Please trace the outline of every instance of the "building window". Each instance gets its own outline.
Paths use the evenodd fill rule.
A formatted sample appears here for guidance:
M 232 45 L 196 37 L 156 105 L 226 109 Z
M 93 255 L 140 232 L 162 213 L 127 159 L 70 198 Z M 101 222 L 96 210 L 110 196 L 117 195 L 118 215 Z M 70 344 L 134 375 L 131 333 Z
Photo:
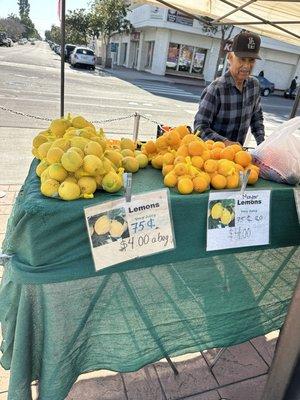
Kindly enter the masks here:
M 126 64 L 127 60 L 127 49 L 128 45 L 129 44 L 125 43 L 123 45 L 122 43 L 123 49 L 123 56 L 122 63 L 123 65 Z
M 192 46 L 182 44 L 170 43 L 169 46 L 168 55 L 166 65 L 166 71 L 173 74 L 176 70 L 180 74 L 187 75 L 185 74 L 194 75 L 201 75 L 203 72 L 206 55 L 207 50 L 200 48 Z
M 148 44 L 147 50 L 147 54 L 146 67 L 151 69 L 153 60 L 154 44 L 156 42 L 152 41 L 149 41 Z

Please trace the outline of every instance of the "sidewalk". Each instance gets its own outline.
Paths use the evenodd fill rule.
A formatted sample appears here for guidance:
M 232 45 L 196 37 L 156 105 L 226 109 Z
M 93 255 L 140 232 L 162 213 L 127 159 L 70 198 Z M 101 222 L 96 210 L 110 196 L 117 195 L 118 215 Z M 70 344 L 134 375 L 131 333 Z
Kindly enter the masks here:
M 149 365 L 136 372 L 130 373 L 117 373 L 103 370 L 81 375 L 65 400 L 180 400 L 259 400 L 266 380 L 269 367 L 271 363 L 278 334 L 278 330 L 267 335 L 256 338 L 248 342 L 227 348 L 214 367 L 210 370 L 210 365 L 217 353 L 217 349 L 172 358 L 179 372 L 178 376 L 174 375 L 166 360 Z M 17 194 L 20 189 L 21 185 L 0 185 L 0 191 L 6 192 L 5 196 L 0 199 L 0 244 L 3 241 L 8 218 Z M 0 400 L 7 400 L 7 395 L 9 379 L 9 372 L 3 370 L 0 366 Z M 0 265 L 0 281 L 3 274 L 3 269 Z M 36 386 L 33 384 L 33 392 L 36 392 Z

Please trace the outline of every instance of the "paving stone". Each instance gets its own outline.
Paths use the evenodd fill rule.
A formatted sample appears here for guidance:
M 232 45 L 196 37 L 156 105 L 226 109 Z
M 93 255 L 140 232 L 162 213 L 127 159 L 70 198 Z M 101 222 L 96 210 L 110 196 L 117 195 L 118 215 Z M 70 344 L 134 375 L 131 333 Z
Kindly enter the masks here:
M 217 389 L 222 398 L 230 400 L 258 400 L 261 398 L 266 380 L 268 375 L 263 376 L 254 378 L 227 386 L 228 387 Z
M 272 332 L 264 336 L 262 336 L 252 339 L 251 342 L 255 347 L 259 353 L 263 358 L 269 366 L 271 365 L 277 341 L 279 334 L 279 330 Z
M 0 234 L 4 234 L 6 230 L 7 220 L 8 222 L 9 215 L 0 214 Z
M 174 375 L 169 365 L 161 362 L 154 364 L 156 369 L 164 391 L 168 400 L 175 399 L 182 397 L 195 395 L 201 392 L 216 388 L 217 383 L 210 371 L 203 357 L 200 354 L 198 357 L 182 361 L 183 362 L 174 362 L 179 373 L 179 375 Z
M 0 205 L 0 214 L 10 214 L 12 210 L 12 205 Z
M 160 384 L 158 380 L 157 374 L 153 366 L 150 365 L 143 368 L 136 372 L 130 373 L 122 373 L 123 376 L 127 394 L 129 400 L 165 400 L 166 398 L 161 388 Z
M 262 374 L 267 372 L 268 366 L 249 342 L 238 345 L 229 347 L 225 351 L 213 367 L 213 372 L 220 385 L 228 384 L 236 382 Z M 218 353 L 218 349 L 214 349 L 203 352 L 204 356 L 210 364 Z
M 220 397 L 217 391 L 213 390 L 214 391 L 211 391 L 197 395 L 189 397 L 186 397 L 185 400 L 220 400 Z
M 0 204 L 3 205 L 14 204 L 16 193 L 14 192 L 7 192 L 5 196 L 0 198 Z
M 82 378 L 89 374 L 84 374 L 78 382 L 75 383 L 72 388 L 66 399 L 67 400 L 126 400 L 123 382 L 120 374 L 111 375 L 94 378 L 83 379 Z

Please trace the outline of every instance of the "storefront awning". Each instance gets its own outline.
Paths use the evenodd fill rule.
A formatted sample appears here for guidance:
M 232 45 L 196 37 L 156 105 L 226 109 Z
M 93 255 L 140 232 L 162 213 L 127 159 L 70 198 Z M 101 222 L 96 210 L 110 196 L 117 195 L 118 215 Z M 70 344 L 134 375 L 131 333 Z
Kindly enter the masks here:
M 191 14 L 196 17 L 208 17 L 213 19 L 212 24 L 231 24 L 250 31 L 288 43 L 300 46 L 300 0 L 283 0 L 279 1 L 267 0 L 173 0 L 134 0 L 130 2 L 134 6 L 148 3 L 155 6 L 173 8 Z

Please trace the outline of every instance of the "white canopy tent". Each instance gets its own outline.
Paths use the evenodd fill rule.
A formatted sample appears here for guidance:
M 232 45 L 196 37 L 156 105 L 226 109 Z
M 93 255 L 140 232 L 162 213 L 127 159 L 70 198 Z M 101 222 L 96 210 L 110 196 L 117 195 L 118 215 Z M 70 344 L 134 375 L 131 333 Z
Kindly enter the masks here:
M 267 36 L 288 43 L 300 46 L 300 0 L 283 0 L 279 1 L 267 0 L 172 0 L 133 0 L 131 3 L 133 7 L 139 5 L 148 3 L 148 4 L 176 9 L 184 12 L 201 21 L 201 17 L 208 17 L 212 19 L 211 25 L 230 24 L 258 33 L 260 35 Z

